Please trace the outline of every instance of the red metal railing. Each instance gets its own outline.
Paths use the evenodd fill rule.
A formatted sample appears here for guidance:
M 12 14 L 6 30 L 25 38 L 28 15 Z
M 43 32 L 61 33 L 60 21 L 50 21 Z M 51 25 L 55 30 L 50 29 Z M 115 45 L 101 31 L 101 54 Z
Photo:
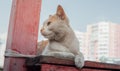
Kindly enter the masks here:
M 120 71 L 120 65 L 110 64 L 97 62 L 85 61 L 85 66 L 81 69 L 76 68 L 74 64 L 74 59 L 70 60 L 72 59 L 62 59 L 53 57 L 43 56 L 39 56 L 35 58 L 29 58 L 26 60 L 26 64 L 28 69 L 28 71 Z M 35 68 L 37 69 L 34 69 Z

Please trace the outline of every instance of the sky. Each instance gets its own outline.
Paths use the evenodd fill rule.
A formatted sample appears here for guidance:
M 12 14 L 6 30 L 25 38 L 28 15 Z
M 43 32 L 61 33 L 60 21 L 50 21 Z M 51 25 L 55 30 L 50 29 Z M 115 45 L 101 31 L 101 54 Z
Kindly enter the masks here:
M 116 23 L 120 23 L 120 0 L 74 0 L 76 1 L 72 0 L 51 0 L 53 1 L 49 0 L 45 0 L 42 2 L 42 6 L 41 17 L 40 24 L 42 24 L 45 19 L 47 19 L 50 14 L 54 14 L 56 11 L 56 7 L 57 9 L 58 4 L 62 5 L 70 21 L 71 26 L 73 29 L 78 30 L 84 32 L 86 31 L 86 25 L 91 24 L 102 21 L 108 21 Z
M 103 21 L 107 21 L 115 23 L 120 24 L 120 0 L 42 0 L 42 6 L 40 16 L 40 27 L 44 21 L 45 20 L 46 20 L 51 13 L 51 15 L 54 14 L 56 11 L 56 9 L 59 4 L 64 8 L 65 12 L 67 15 L 70 21 L 70 24 L 73 29 L 76 30 L 83 32 L 87 31 L 86 30 L 86 26 L 89 24 L 91 24 Z M 6 45 L 6 40 L 8 28 L 9 22 L 10 12 L 11 10 L 12 0 L 0 0 L 0 44 L 1 42 L 0 47 L 0 66 L 3 66 L 3 55 Z

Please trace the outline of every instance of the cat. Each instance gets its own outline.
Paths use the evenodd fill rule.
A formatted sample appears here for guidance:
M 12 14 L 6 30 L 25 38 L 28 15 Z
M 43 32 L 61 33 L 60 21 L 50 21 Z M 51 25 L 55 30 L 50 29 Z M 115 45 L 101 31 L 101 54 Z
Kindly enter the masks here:
M 69 21 L 69 20 L 66 15 L 64 11 L 64 10 L 61 5 L 58 5 L 56 13 L 54 15 L 50 15 L 48 19 L 44 22 L 42 27 L 40 31 L 41 31 L 41 33 L 44 37 L 48 39 L 48 41 L 47 45 L 44 49 L 42 53 L 42 55 L 47 56 L 52 56 L 60 58 L 71 58 L 69 59 L 73 58 L 75 62 L 76 67 L 81 68 L 84 66 L 84 58 L 83 54 L 79 51 L 79 42 L 75 35 L 75 34 L 70 26 Z

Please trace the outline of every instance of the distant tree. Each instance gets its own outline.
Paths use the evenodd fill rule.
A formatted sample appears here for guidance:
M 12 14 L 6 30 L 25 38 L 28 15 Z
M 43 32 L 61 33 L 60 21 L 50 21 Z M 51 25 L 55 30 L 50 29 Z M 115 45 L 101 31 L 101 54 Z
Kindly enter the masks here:
M 108 61 L 108 58 L 104 56 L 100 57 L 99 61 L 100 59 L 100 62 L 104 62 Z
M 120 65 L 120 61 L 114 61 L 114 63 Z

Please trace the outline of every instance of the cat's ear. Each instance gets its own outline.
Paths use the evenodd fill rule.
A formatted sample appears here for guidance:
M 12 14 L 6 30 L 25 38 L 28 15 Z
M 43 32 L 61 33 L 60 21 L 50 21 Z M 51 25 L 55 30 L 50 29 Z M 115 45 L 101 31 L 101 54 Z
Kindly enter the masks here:
M 66 16 L 64 11 L 61 5 L 58 5 L 56 15 L 62 19 L 63 20 L 64 20 Z

